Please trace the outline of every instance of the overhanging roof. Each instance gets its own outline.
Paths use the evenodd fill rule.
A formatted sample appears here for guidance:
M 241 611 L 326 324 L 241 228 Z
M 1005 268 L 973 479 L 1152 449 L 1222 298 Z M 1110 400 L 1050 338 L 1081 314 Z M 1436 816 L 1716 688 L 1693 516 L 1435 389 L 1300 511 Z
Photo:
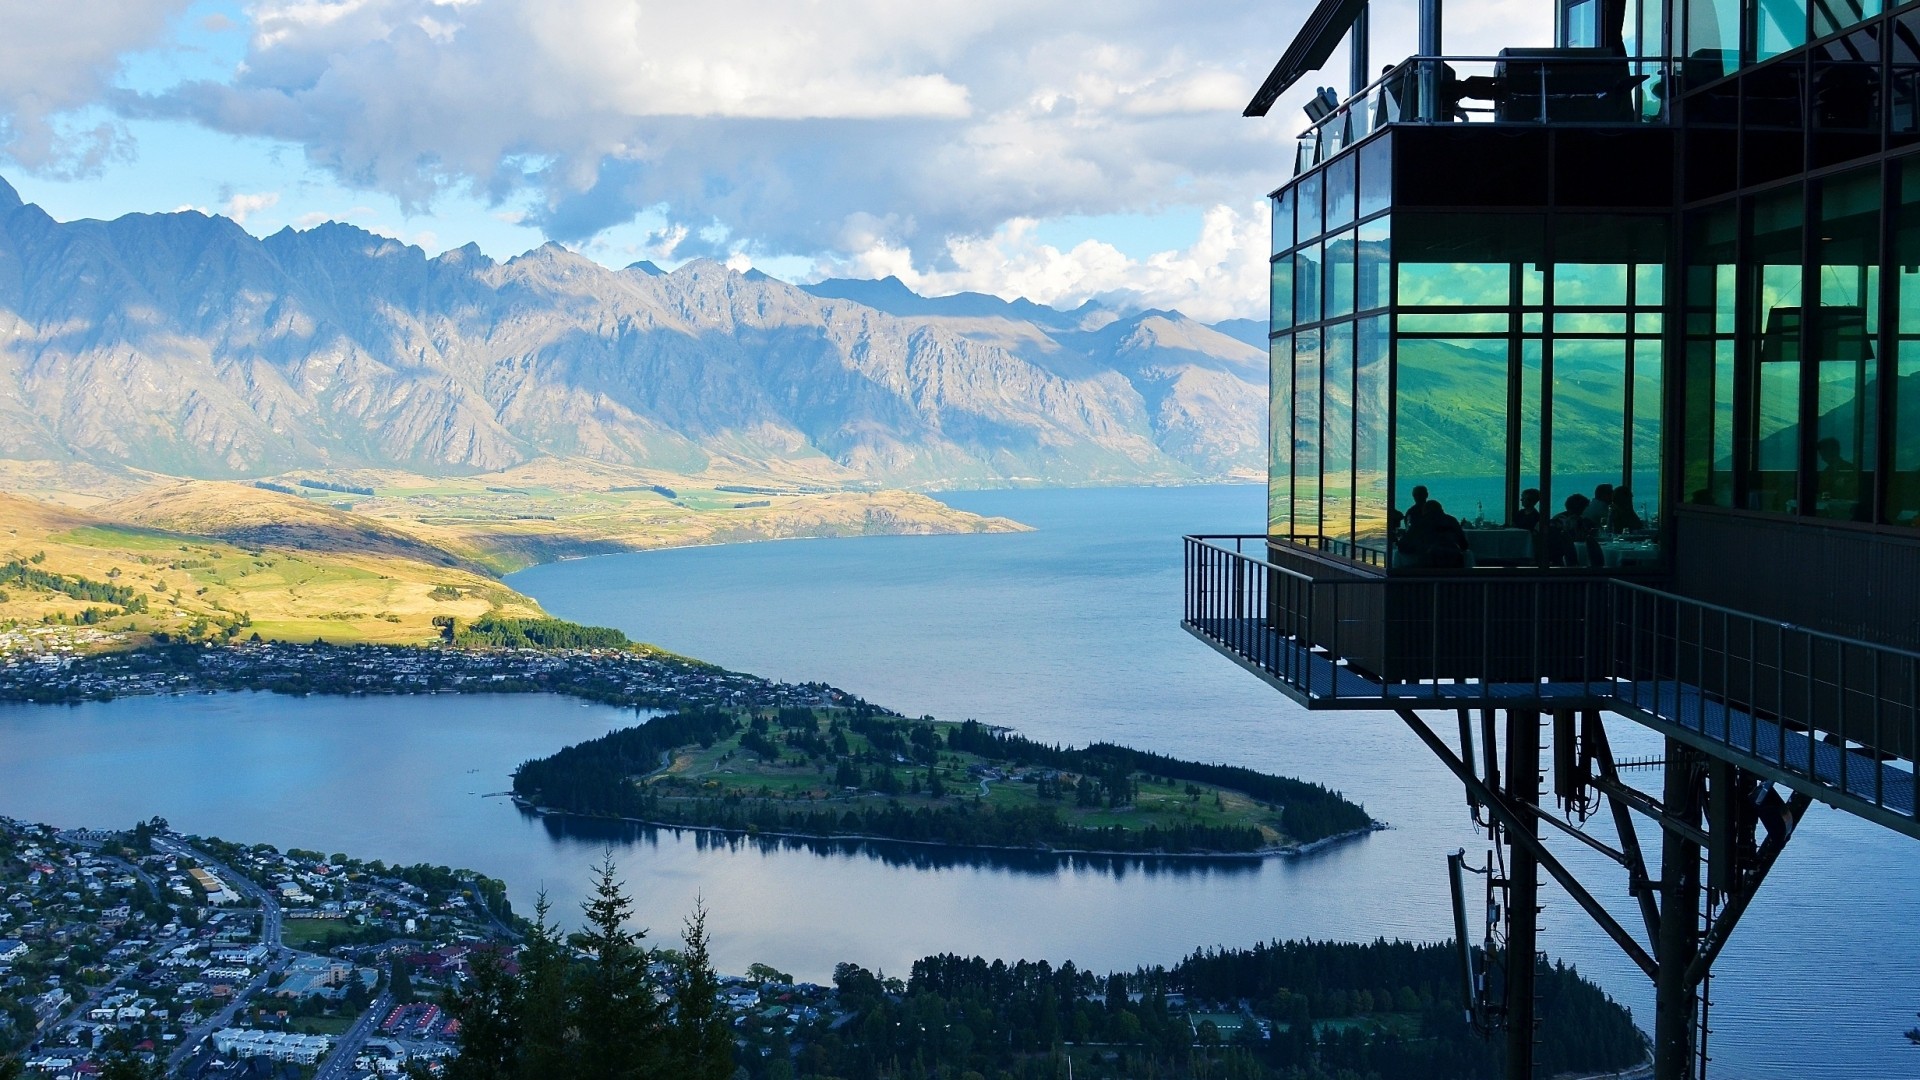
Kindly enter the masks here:
M 1278 97 L 1309 72 L 1320 69 L 1365 8 L 1367 0 L 1320 0 L 1298 34 L 1243 112 L 1243 116 L 1265 116 Z

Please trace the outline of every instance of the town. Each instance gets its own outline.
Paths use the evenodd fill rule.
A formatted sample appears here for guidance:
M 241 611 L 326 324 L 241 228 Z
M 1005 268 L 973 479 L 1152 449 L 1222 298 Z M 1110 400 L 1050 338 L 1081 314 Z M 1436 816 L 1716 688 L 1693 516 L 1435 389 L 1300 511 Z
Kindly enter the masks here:
M 86 1080 L 116 1057 L 169 1077 L 260 1077 L 359 1080 L 400 1074 L 411 1065 L 432 1072 L 456 1049 L 459 1026 L 442 1008 L 442 994 L 465 981 L 478 954 L 490 952 L 509 968 L 523 925 L 510 913 L 501 882 L 440 866 L 393 867 L 334 854 L 179 836 L 157 819 L 125 831 L 67 830 L 0 817 L 0 1059 L 16 1055 L 34 1080 Z M 804 1025 L 844 1023 L 831 988 L 805 984 L 758 965 L 747 976 L 723 977 L 717 1001 L 729 1011 L 739 1052 L 765 1058 Z M 671 966 L 661 960 L 655 976 L 671 980 Z
M 15 633 L 10 650 L 0 650 L 0 701 L 71 703 L 137 695 L 242 690 L 305 694 L 559 693 L 626 708 L 720 707 L 725 708 L 821 707 L 856 703 L 856 697 L 820 683 L 786 684 L 639 647 L 570 649 L 356 646 L 249 641 L 225 645 L 177 644 L 116 651 L 86 652 L 62 639 L 38 639 Z

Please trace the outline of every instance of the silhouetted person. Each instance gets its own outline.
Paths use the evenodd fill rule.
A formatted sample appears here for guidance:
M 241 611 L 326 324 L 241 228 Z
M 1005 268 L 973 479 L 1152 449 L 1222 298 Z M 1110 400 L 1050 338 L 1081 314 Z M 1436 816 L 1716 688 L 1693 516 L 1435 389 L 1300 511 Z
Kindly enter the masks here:
M 1612 508 L 1614 491 L 1613 484 L 1602 483 L 1597 486 L 1583 513 L 1584 518 L 1590 523 L 1592 533 L 1597 534 L 1606 527 L 1608 516 Z
M 1816 442 L 1816 452 L 1821 462 L 1819 470 L 1819 497 L 1824 500 L 1857 501 L 1859 496 L 1859 471 L 1857 466 L 1843 458 L 1838 438 L 1826 437 Z
M 1630 489 L 1624 485 L 1614 489 L 1608 525 L 1610 530 L 1617 533 L 1643 530 L 1646 527 L 1634 508 Z
M 1446 512 L 1438 500 L 1428 500 L 1416 507 L 1422 511 L 1416 520 L 1409 510 L 1409 525 L 1402 542 L 1402 551 L 1409 559 L 1408 565 L 1435 568 L 1459 568 L 1467 565 L 1468 542 L 1460 522 Z
M 1543 519 L 1543 515 L 1540 505 L 1543 495 L 1538 489 L 1528 488 L 1521 493 L 1521 505 L 1513 516 L 1513 526 L 1531 531 L 1538 529 Z
M 1587 543 L 1590 556 L 1597 556 L 1597 542 L 1592 539 L 1594 529 L 1586 514 L 1591 502 L 1586 496 L 1575 493 L 1566 498 L 1563 511 L 1551 520 L 1548 530 L 1548 563 L 1553 566 L 1573 566 L 1578 564 L 1577 544 Z

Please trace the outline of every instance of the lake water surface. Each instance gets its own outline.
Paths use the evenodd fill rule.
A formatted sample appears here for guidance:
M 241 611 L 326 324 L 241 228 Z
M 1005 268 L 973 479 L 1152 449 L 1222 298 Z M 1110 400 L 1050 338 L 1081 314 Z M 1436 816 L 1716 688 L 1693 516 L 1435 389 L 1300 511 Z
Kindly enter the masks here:
M 726 970 L 760 961 L 820 981 L 843 959 L 902 974 L 915 957 L 941 951 L 1066 960 L 1101 970 L 1172 961 L 1195 948 L 1285 937 L 1441 939 L 1451 933 L 1443 875 L 1446 852 L 1484 853 L 1456 784 L 1391 714 L 1309 715 L 1178 629 L 1181 532 L 1257 530 L 1264 514 L 1261 488 L 976 492 L 944 497 L 960 508 L 1015 517 L 1038 530 L 1016 535 L 805 541 L 614 556 L 529 569 L 512 580 L 562 618 L 609 625 L 683 653 L 780 679 L 822 679 L 902 711 L 1007 724 L 1037 738 L 1077 743 L 1099 739 L 1310 778 L 1345 791 L 1394 828 L 1302 859 L 1246 861 L 999 858 L 895 845 L 777 845 L 638 829 L 568 827 L 522 814 L 497 795 L 517 762 L 634 721 L 633 714 L 552 697 L 304 699 L 229 694 L 0 711 L 0 814 L 64 824 L 121 825 L 158 812 L 185 830 L 397 861 L 469 866 L 504 879 L 522 911 L 543 886 L 567 912 L 582 895 L 588 865 L 610 846 L 639 898 L 640 921 L 665 938 L 701 896 Z M 1920 1075 L 1920 1052 L 1900 1037 L 1920 1007 L 1920 927 L 1908 901 L 1920 883 L 1920 846 L 1842 814 L 1815 808 L 1719 963 L 1711 1044 L 1716 1077 L 1891 1077 Z M 1646 1020 L 1652 1000 L 1644 979 L 1549 882 L 1543 946 L 1587 972 Z M 1558 847 L 1629 927 L 1636 924 L 1619 870 L 1567 843 Z M 1658 742 L 1617 720 L 1613 738 L 1622 757 L 1652 756 Z

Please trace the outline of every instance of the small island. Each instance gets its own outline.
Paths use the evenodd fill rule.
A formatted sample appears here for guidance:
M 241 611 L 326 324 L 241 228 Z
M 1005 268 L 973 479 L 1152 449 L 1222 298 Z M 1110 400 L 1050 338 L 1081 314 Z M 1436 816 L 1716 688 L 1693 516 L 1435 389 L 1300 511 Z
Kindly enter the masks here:
M 1052 746 L 970 720 L 958 723 L 901 717 L 856 700 L 849 706 L 682 710 L 521 765 L 514 776 L 513 797 L 528 809 L 756 835 L 872 839 L 969 847 L 1118 854 L 1246 856 L 1292 853 L 1379 827 L 1361 807 L 1319 785 L 1232 766 L 1190 762 L 1100 742 L 1080 749 Z

